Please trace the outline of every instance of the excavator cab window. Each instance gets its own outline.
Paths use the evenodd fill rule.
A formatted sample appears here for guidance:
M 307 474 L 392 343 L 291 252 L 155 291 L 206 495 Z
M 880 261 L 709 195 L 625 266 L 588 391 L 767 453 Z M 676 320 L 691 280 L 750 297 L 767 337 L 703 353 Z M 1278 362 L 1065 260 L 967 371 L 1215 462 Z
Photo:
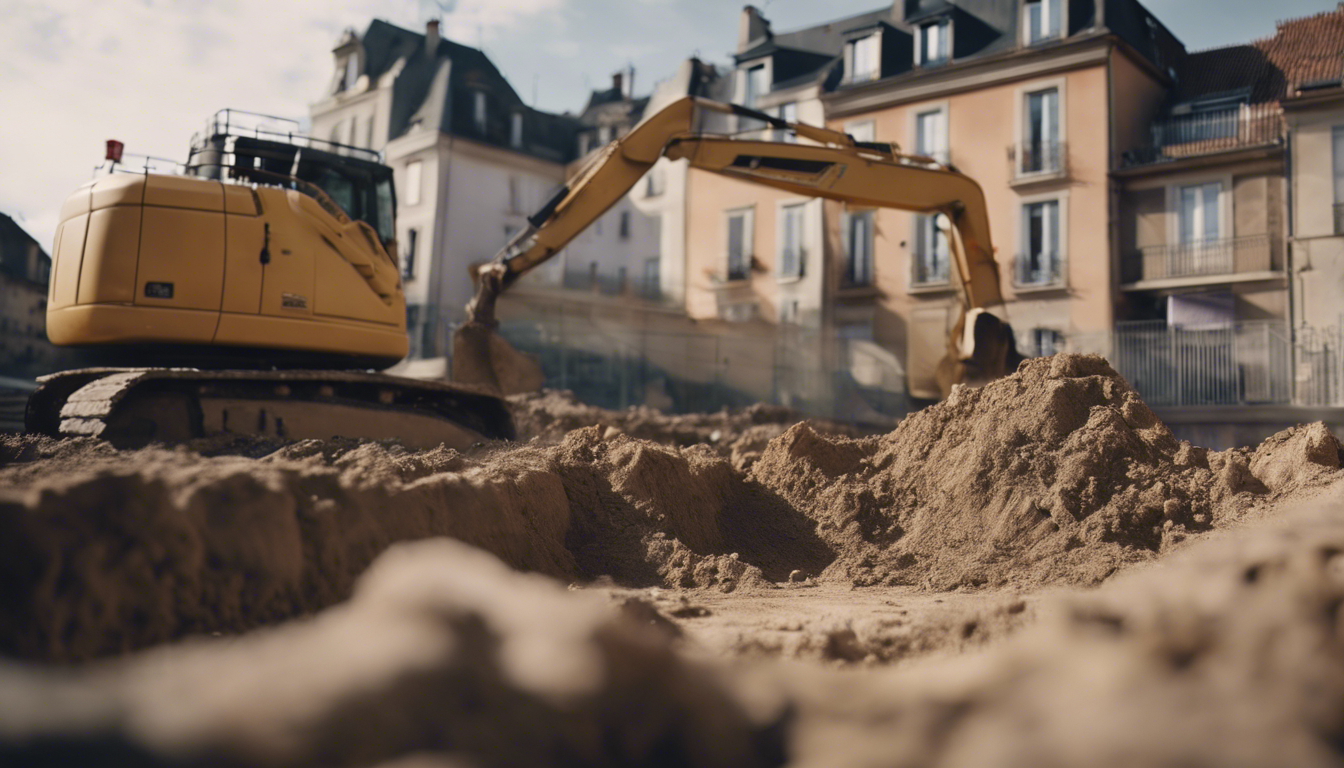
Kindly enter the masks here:
M 393 191 L 391 170 L 378 164 L 352 161 L 309 150 L 302 154 L 297 165 L 296 177 L 320 187 L 350 218 L 364 221 L 374 229 L 385 244 L 394 239 L 395 199 Z

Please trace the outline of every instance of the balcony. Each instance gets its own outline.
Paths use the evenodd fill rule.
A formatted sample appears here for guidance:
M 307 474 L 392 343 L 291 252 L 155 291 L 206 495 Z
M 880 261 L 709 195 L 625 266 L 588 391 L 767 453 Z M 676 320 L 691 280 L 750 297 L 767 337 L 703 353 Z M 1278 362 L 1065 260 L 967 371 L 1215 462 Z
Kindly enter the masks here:
M 918 253 L 912 263 L 911 284 L 912 288 L 923 288 L 944 287 L 949 284 L 949 262 L 946 254 L 942 254 L 942 258 L 935 260 Z
M 1288 403 L 1291 397 L 1291 347 L 1286 326 L 1282 321 L 1260 321 L 1233 323 L 1209 328 L 1177 328 L 1159 320 L 1118 323 L 1114 337 L 1112 358 L 1116 368 L 1151 406 L 1190 406 L 1276 404 Z
M 1213 112 L 1175 117 L 1153 124 L 1150 143 L 1146 146 L 1126 151 L 1121 158 L 1120 167 L 1127 168 L 1174 161 L 1197 156 L 1250 148 L 1281 144 L 1286 133 L 1281 109 L 1271 104 L 1260 104 Z
M 1013 274 L 1015 287 L 1019 289 L 1046 289 L 1063 287 L 1061 258 L 1057 252 L 1036 254 L 1018 254 L 1015 258 Z
M 1126 264 L 1125 283 L 1133 284 L 1187 278 L 1250 275 L 1261 277 L 1274 269 L 1272 238 L 1267 234 L 1243 237 L 1151 246 L 1140 249 Z
M 1010 145 L 1008 152 L 1011 164 L 1011 184 L 1016 185 L 1055 180 L 1065 177 L 1067 173 L 1067 142 L 1057 141 L 1044 141 Z

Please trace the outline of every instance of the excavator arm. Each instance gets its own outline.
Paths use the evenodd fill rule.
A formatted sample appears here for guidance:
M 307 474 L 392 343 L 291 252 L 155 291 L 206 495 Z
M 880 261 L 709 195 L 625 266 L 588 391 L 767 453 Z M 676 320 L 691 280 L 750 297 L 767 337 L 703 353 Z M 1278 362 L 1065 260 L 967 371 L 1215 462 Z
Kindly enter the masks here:
M 454 379 L 499 390 L 515 389 L 501 381 L 499 340 L 493 336 L 495 299 L 525 273 L 547 261 L 627 193 L 661 157 L 687 160 L 691 167 L 808 196 L 832 199 L 857 207 L 884 207 L 946 216 L 951 250 L 966 309 L 981 309 L 1002 303 L 997 265 L 994 259 L 987 211 L 982 190 L 974 180 L 924 157 L 900 154 L 891 144 L 857 142 L 848 134 L 804 124 L 788 122 L 742 107 L 689 96 L 678 99 L 645 119 L 622 138 L 607 145 L 529 221 L 529 227 L 512 239 L 492 262 L 479 269 L 477 293 L 468 306 L 468 321 L 455 338 Z M 698 130 L 704 112 L 728 113 L 762 122 L 816 143 L 745 140 Z

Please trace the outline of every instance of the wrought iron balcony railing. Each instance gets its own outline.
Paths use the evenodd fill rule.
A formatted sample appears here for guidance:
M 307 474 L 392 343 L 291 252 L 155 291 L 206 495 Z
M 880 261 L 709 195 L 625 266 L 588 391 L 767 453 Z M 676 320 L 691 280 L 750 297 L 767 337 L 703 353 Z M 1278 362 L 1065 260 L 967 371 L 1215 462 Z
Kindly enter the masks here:
M 1272 104 L 1257 104 L 1213 112 L 1173 117 L 1153 124 L 1151 128 L 1151 138 L 1147 145 L 1126 151 L 1120 159 L 1120 167 L 1131 167 L 1178 160 L 1183 158 L 1258 146 L 1267 146 L 1282 143 L 1285 135 L 1285 125 L 1281 108 Z
M 1264 234 L 1243 237 L 1151 246 L 1141 249 L 1127 271 L 1128 282 L 1157 280 L 1169 278 L 1226 275 L 1270 271 L 1274 267 L 1271 235 Z
M 1058 251 L 1033 254 L 1018 254 L 1015 259 L 1014 278 L 1015 285 L 1020 288 L 1043 287 L 1051 287 L 1062 283 L 1062 265 Z
M 1043 141 L 1041 142 L 1027 142 L 1010 146 L 1009 153 L 1012 164 L 1012 176 L 1014 182 L 1027 181 L 1064 174 L 1067 169 L 1067 147 L 1064 141 Z

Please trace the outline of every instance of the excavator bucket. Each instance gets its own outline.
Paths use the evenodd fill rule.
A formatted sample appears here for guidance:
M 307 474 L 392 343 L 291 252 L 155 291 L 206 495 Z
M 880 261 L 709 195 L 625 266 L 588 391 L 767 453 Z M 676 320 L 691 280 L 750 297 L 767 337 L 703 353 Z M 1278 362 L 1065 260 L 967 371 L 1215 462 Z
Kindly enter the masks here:
M 494 311 L 495 302 L 501 290 L 501 278 L 497 271 L 485 268 L 477 274 L 477 293 L 468 307 L 468 321 L 456 330 L 453 337 L 452 381 L 501 395 L 507 395 L 540 390 L 544 384 L 544 376 L 537 362 L 517 350 L 498 334 Z

